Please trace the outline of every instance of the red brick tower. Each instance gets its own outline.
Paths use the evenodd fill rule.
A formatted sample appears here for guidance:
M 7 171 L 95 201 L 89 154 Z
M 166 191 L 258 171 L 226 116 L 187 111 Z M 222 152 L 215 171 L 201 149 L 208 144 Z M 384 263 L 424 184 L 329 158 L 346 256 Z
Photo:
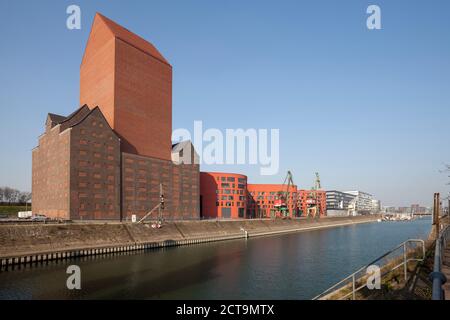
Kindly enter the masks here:
M 92 108 L 98 106 L 104 115 L 112 129 L 119 135 L 123 152 L 167 160 L 171 160 L 172 88 L 172 67 L 153 45 L 102 15 L 97 13 L 95 17 L 80 69 L 80 106 L 85 104 Z
M 133 216 L 141 218 L 160 202 L 160 186 L 164 191 L 165 208 L 163 213 L 164 219 L 199 219 L 199 165 L 192 161 L 196 156 L 194 148 L 188 140 L 172 145 L 171 140 L 172 112 L 171 108 L 172 82 L 172 68 L 153 45 L 98 13 L 95 17 L 80 69 L 80 101 L 83 106 L 67 117 L 50 113 L 47 118 L 45 133 L 40 136 L 38 146 L 33 150 L 32 171 L 33 212 L 44 214 L 52 218 L 78 220 L 131 220 Z M 191 163 L 172 163 L 172 157 L 179 160 L 188 149 L 192 156 Z

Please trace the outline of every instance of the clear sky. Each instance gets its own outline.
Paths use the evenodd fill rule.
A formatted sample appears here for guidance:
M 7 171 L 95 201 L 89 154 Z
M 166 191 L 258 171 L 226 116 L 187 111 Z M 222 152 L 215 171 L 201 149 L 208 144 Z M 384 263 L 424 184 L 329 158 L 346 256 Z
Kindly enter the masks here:
M 342 1 L 216 1 L 212 0 L 148 1 L 17 1 L 0 0 L 0 7 L 0 184 L 27 190 L 31 190 L 31 149 L 37 145 L 37 138 L 43 131 L 46 114 L 50 112 L 67 115 L 79 107 L 79 67 L 94 14 L 98 11 L 153 43 L 173 66 L 173 128 L 192 128 L 194 120 L 202 120 L 204 128 L 280 128 L 280 174 L 273 176 L 260 176 L 258 166 L 202 166 L 202 170 L 238 172 L 248 174 L 250 182 L 281 183 L 287 170 L 291 170 L 299 187 L 308 188 L 313 185 L 315 171 L 319 171 L 324 189 L 359 190 L 371 193 L 385 205 L 431 204 L 434 191 L 448 194 L 447 175 L 439 172 L 450 159 L 450 1 L 379 1 L 348 0 Z M 66 9 L 71 3 L 81 6 L 82 21 L 81 30 L 67 30 L 66 25 Z M 371 3 L 381 7 L 382 30 L 368 30 L 366 26 L 366 9 Z

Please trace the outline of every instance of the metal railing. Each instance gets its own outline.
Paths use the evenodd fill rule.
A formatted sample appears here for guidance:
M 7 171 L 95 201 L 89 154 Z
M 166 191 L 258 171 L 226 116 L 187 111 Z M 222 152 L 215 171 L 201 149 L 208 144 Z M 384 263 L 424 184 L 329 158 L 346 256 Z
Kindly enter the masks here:
M 434 264 L 433 271 L 430 275 L 430 279 L 432 280 L 432 300 L 445 300 L 444 290 L 442 289 L 442 285 L 447 281 L 446 277 L 442 271 L 442 265 L 444 253 L 445 247 L 446 249 L 447 242 L 450 236 L 450 226 L 446 226 L 439 234 L 436 240 L 435 249 Z
M 340 291 L 350 287 L 350 280 L 351 282 L 351 292 L 339 296 L 338 300 L 342 300 L 350 298 L 354 300 L 356 299 L 356 293 L 366 287 L 367 287 L 367 282 L 363 280 L 367 276 L 366 271 L 368 267 L 375 265 L 379 267 L 382 272 L 381 277 L 403 266 L 403 270 L 405 282 L 406 282 L 408 278 L 407 274 L 408 270 L 408 262 L 413 261 L 422 262 L 425 258 L 425 242 L 421 239 L 409 239 L 361 268 L 326 290 L 312 299 L 317 300 L 326 299 L 335 295 L 339 295 Z M 422 258 L 410 257 L 408 258 L 408 244 L 421 245 Z M 410 249 L 409 253 L 415 253 L 418 248 L 419 247 L 415 246 Z M 392 267 L 388 265 L 393 261 L 396 263 L 400 258 L 401 262 Z M 402 260 L 400 257 L 399 249 L 403 249 L 402 256 Z M 385 262 L 383 266 L 383 261 Z

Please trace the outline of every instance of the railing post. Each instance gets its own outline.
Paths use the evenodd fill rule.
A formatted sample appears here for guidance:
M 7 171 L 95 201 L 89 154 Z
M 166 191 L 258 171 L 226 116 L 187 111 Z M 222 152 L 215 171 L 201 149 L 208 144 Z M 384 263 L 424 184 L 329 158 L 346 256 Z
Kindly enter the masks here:
M 448 231 L 450 227 L 448 227 L 440 234 L 438 234 L 437 239 L 435 243 L 435 251 L 433 272 L 431 272 L 430 277 L 432 281 L 433 285 L 432 294 L 432 300 L 444 300 L 444 291 L 442 286 L 447 280 L 445 275 L 441 269 L 443 249 L 445 238 L 445 236 Z
M 422 260 L 424 261 L 426 257 L 425 258 L 426 254 L 425 243 L 422 239 L 422 247 L 423 251 L 422 249 L 423 256 L 422 254 L 423 259 Z
M 353 274 L 352 279 L 352 296 L 353 300 L 356 300 L 355 291 L 355 274 Z
M 407 252 L 406 243 L 405 241 L 403 245 L 404 255 L 404 274 L 405 284 L 407 280 Z
M 333 292 L 343 288 L 337 289 L 340 284 L 345 283 L 345 287 L 348 288 L 348 280 L 351 279 L 352 283 L 352 291 L 339 298 L 340 299 L 347 299 L 351 295 L 353 300 L 356 300 L 356 292 L 362 288 L 367 286 L 366 285 L 356 288 L 356 274 L 359 274 L 360 271 L 366 269 L 370 266 L 394 253 L 395 253 L 396 262 L 399 257 L 398 252 L 403 247 L 403 258 L 404 274 L 405 280 L 407 280 L 408 274 L 408 267 L 407 244 L 413 242 L 419 242 L 422 246 L 422 251 L 423 255 L 422 258 L 416 258 L 412 256 L 411 260 L 420 261 L 424 261 L 425 255 L 425 243 L 423 239 L 409 239 L 394 248 L 362 268 L 350 275 L 312 299 L 315 300 L 320 299 Z M 394 269 L 389 269 L 388 273 L 394 270 L 400 269 L 403 263 L 398 263 Z M 433 272 L 429 277 L 434 280 L 434 276 L 440 276 L 441 274 L 437 274 Z M 450 235 L 450 226 L 447 230 Z

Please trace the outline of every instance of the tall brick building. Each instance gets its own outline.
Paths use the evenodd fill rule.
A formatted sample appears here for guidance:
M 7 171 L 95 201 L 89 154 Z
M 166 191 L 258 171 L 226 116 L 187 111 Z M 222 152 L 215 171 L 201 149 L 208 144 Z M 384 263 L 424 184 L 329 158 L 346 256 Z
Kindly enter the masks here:
M 171 140 L 172 122 L 172 67 L 153 45 L 98 13 L 95 17 L 80 69 L 80 108 L 67 117 L 53 114 L 48 114 L 44 134 L 39 137 L 39 144 L 33 151 L 32 172 L 33 212 L 44 214 L 49 217 L 75 220 L 86 219 L 128 220 L 134 214 L 140 218 L 159 203 L 159 190 L 162 183 L 165 200 L 164 216 L 168 219 L 199 219 L 199 165 L 194 161 L 197 156 L 190 141 L 172 145 Z M 182 163 L 178 161 L 187 150 L 192 155 L 189 163 Z
M 80 68 L 80 105 L 86 104 L 92 107 L 99 106 L 111 127 L 121 139 L 122 151 L 167 160 L 171 160 L 172 106 L 172 67 L 153 45 L 98 13 L 95 17 Z

